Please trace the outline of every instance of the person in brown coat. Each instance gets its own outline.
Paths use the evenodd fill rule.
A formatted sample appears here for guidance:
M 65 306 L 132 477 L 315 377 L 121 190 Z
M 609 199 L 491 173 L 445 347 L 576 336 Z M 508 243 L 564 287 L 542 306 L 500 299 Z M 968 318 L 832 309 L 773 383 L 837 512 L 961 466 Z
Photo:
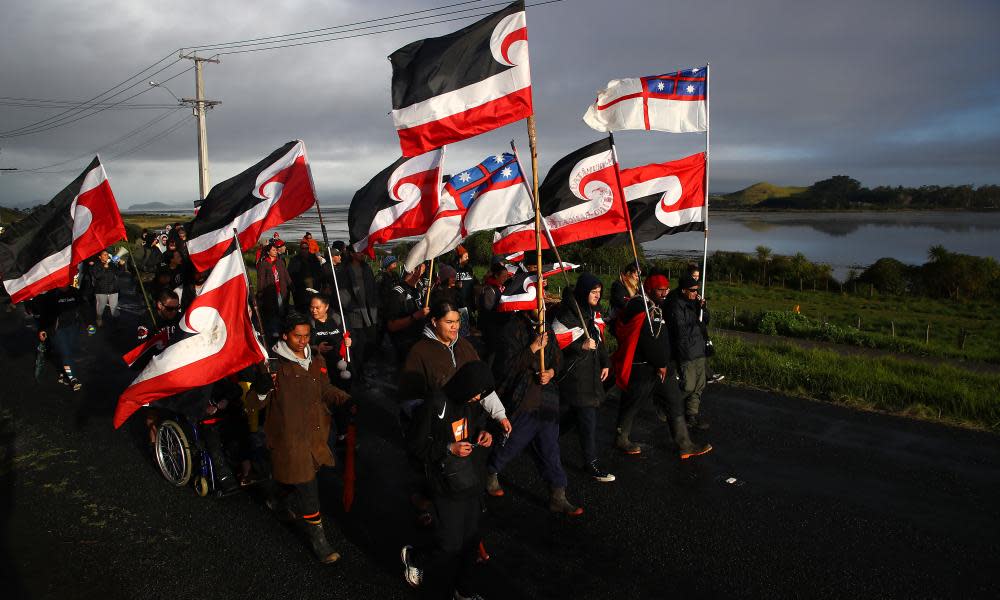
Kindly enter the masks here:
M 341 555 L 331 548 L 322 524 L 316 474 L 322 466 L 334 466 L 334 457 L 327 442 L 331 424 L 331 406 L 347 403 L 350 396 L 329 382 L 326 363 L 321 354 L 313 354 L 309 346 L 311 327 L 308 318 L 293 312 L 288 315 L 282 329 L 281 340 L 272 348 L 278 359 L 273 388 L 265 396 L 257 395 L 268 408 L 265 430 L 268 446 L 271 452 L 273 478 L 279 485 L 283 494 L 268 501 L 268 506 L 285 520 L 297 522 L 307 535 L 314 553 L 321 562 L 330 563 L 338 561 Z

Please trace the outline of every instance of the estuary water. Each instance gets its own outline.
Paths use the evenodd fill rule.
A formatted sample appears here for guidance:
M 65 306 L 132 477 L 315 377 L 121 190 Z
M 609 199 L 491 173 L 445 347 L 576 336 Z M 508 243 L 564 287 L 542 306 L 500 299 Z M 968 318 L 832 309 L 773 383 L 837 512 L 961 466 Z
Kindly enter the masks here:
M 717 250 L 754 253 L 757 246 L 767 246 L 776 254 L 789 256 L 801 251 L 811 261 L 830 264 L 836 277 L 843 279 L 851 268 L 864 267 L 883 257 L 892 257 L 908 264 L 921 264 L 927 260 L 928 248 L 939 243 L 951 251 L 1000 259 L 1000 212 L 901 211 L 883 212 L 783 212 L 709 211 L 709 252 Z M 668 236 L 643 244 L 648 255 L 696 257 L 701 255 L 704 239 L 701 231 Z M 297 240 L 308 230 L 318 239 L 322 239 L 316 211 L 310 211 L 276 229 L 285 240 Z M 330 240 L 347 239 L 347 206 L 324 206 L 323 213 Z

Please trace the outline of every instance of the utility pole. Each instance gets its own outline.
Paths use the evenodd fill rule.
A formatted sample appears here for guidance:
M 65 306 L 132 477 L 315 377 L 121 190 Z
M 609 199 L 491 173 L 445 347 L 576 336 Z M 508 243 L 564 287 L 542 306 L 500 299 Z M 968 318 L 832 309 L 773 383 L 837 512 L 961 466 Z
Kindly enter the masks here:
M 219 59 L 203 58 L 193 54 L 187 55 L 180 53 L 179 58 L 193 60 L 195 65 L 196 93 L 196 98 L 182 98 L 181 101 L 192 106 L 193 114 L 197 119 L 198 125 L 197 138 L 198 142 L 199 186 L 200 199 L 205 199 L 210 187 L 207 148 L 206 111 L 222 103 L 221 101 L 207 100 L 204 96 L 203 63 L 219 63 Z

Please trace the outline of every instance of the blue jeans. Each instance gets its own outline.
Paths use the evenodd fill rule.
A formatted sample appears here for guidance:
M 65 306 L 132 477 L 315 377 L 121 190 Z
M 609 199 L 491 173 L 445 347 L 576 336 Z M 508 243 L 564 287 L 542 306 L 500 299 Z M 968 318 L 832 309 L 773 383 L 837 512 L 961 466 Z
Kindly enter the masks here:
M 72 370 L 75 366 L 75 357 L 78 343 L 79 333 L 78 329 L 75 325 L 70 327 L 58 328 L 53 331 L 51 338 L 54 349 L 58 355 L 62 365 L 67 366 Z
M 498 473 L 530 444 L 532 455 L 542 479 L 554 488 L 565 488 L 567 484 L 567 477 L 561 463 L 559 440 L 559 421 L 544 421 L 538 418 L 538 412 L 516 413 L 511 419 L 512 431 L 503 446 L 495 445 L 488 461 L 488 470 L 493 473 Z

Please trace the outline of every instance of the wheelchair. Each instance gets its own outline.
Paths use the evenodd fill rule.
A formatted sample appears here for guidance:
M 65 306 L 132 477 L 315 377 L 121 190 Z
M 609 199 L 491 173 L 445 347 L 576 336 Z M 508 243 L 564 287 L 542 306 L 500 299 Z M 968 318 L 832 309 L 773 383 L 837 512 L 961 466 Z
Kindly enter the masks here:
M 227 419 L 237 419 L 241 417 L 230 414 L 219 414 L 194 420 L 180 412 L 171 411 L 164 416 L 157 426 L 153 451 L 156 462 L 163 477 L 173 486 L 180 487 L 192 484 L 197 495 L 203 497 L 213 494 L 221 494 L 216 476 L 216 460 L 226 460 L 225 452 L 220 443 L 217 448 L 215 459 L 206 439 L 207 427 L 222 426 Z M 257 427 L 255 412 L 245 412 L 251 431 L 256 431 Z M 250 383 L 239 382 L 244 400 L 250 388 Z

